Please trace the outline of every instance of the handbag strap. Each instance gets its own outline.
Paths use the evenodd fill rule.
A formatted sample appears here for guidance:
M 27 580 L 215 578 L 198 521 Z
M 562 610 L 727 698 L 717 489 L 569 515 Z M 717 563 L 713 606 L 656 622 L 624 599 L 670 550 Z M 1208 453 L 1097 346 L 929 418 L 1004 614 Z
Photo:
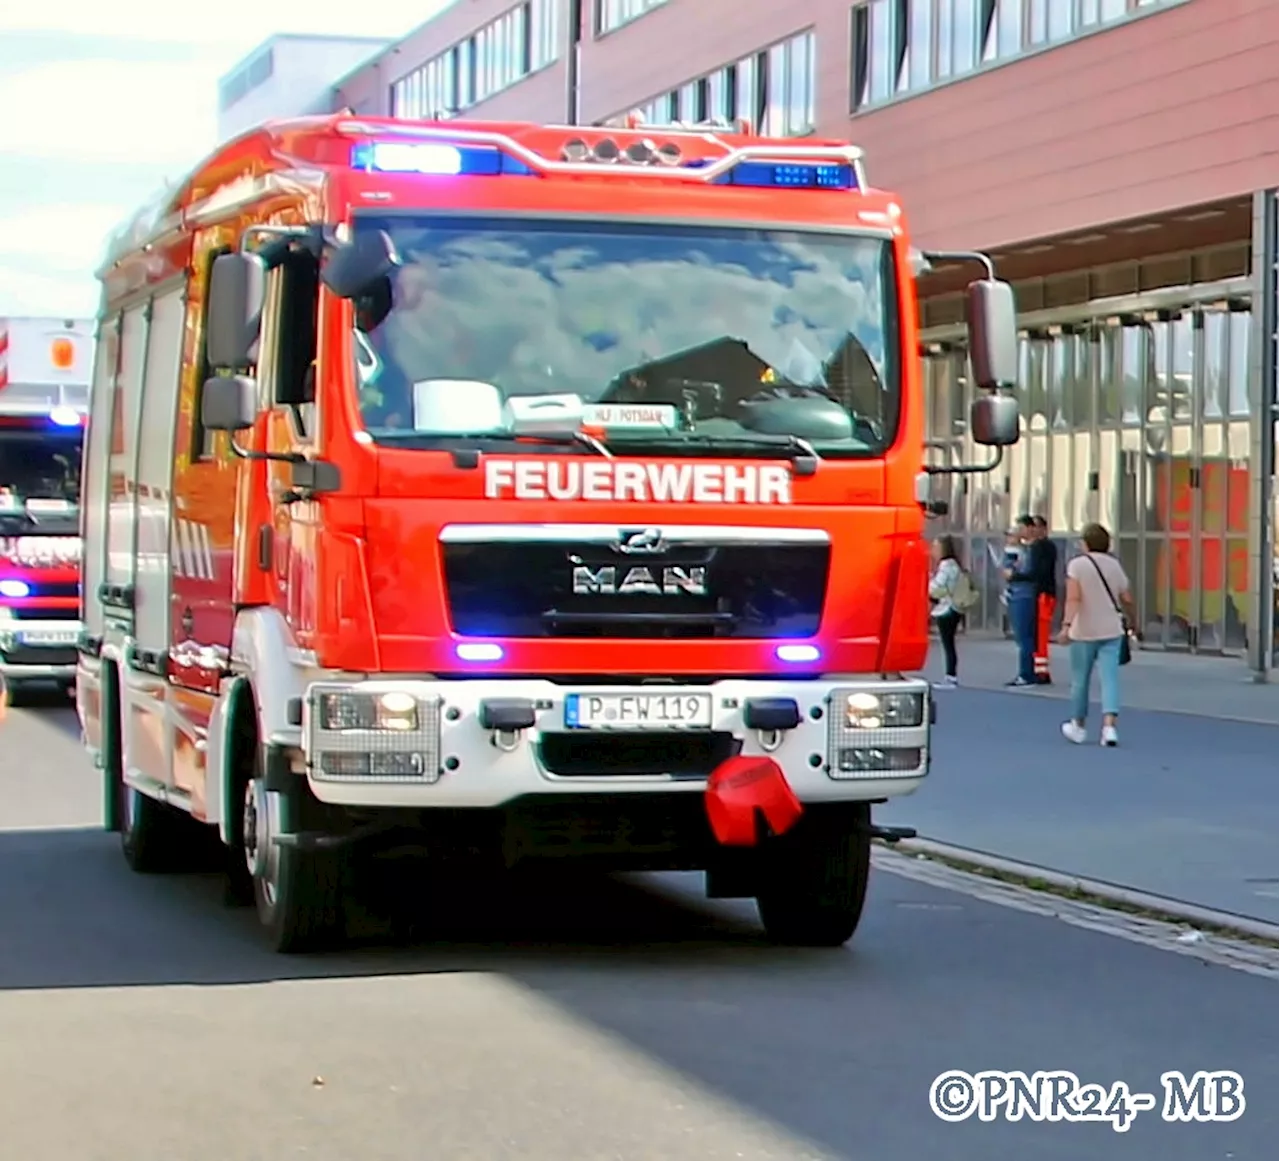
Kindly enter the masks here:
M 1109 585 L 1102 570 L 1092 554 L 1087 552 L 1086 557 L 1093 566 L 1112 604 L 1114 609 L 1124 622 L 1124 613 Z

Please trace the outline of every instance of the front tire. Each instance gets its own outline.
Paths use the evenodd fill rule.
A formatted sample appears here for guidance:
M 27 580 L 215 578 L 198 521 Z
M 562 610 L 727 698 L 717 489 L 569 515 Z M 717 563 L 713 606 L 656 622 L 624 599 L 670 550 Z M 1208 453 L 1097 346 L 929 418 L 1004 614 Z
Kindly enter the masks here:
M 282 793 L 267 790 L 260 766 L 245 788 L 242 818 L 242 846 L 247 870 L 252 881 L 254 906 L 273 947 L 279 953 L 291 954 L 325 949 L 336 943 L 345 930 L 344 861 L 338 852 L 313 851 L 274 842 L 277 836 L 290 835 L 288 801 Z
M 764 884 L 756 897 L 759 916 L 769 938 L 781 944 L 812 947 L 838 947 L 848 942 L 856 931 L 863 911 L 870 870 L 870 811 L 867 803 L 848 807 L 810 809 L 791 832 L 771 841 L 775 844 L 767 853 Z

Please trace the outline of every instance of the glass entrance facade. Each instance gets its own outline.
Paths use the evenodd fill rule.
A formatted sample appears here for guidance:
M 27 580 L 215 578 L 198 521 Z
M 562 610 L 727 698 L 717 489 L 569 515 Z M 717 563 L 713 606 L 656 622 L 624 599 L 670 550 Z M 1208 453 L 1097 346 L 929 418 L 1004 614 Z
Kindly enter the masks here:
M 985 599 L 969 618 L 969 629 L 1005 629 L 998 561 L 1006 532 L 1021 512 L 1045 516 L 1063 562 L 1076 552 L 1075 537 L 1086 523 L 1097 520 L 1108 528 L 1133 585 L 1146 647 L 1243 655 L 1252 619 L 1250 509 L 1254 489 L 1249 448 L 1260 405 L 1250 381 L 1251 308 L 1246 286 L 1234 285 L 1092 304 L 1025 317 L 1021 345 L 1022 439 L 991 474 L 934 477 L 934 498 L 948 501 L 950 514 L 933 523 L 960 536 Z M 963 337 L 950 327 L 942 335 L 925 333 L 924 376 L 933 463 L 978 463 L 992 454 L 967 438 L 967 414 L 971 393 Z

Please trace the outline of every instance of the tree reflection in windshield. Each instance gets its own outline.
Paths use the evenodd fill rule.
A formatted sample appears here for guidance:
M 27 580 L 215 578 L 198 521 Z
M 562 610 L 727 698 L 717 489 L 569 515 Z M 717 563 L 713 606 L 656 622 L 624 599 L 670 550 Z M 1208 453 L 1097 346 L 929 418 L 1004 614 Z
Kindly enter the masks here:
M 883 239 L 849 234 L 643 224 L 380 217 L 359 219 L 360 227 L 388 229 L 405 264 L 394 276 L 392 309 L 363 342 L 361 403 L 364 421 L 375 438 L 399 442 L 450 434 L 498 432 L 520 399 L 576 398 L 615 442 L 642 433 L 647 443 L 669 437 L 674 446 L 690 441 L 795 435 L 812 442 L 825 454 L 866 454 L 882 449 L 896 433 L 899 404 L 896 292 L 890 246 Z

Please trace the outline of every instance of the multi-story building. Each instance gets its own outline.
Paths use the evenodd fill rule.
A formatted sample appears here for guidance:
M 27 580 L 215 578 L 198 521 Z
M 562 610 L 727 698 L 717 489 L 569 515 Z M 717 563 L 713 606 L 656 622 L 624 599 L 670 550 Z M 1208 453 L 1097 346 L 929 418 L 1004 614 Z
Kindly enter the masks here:
M 992 549 L 1017 513 L 1041 512 L 1064 544 L 1090 519 L 1109 525 L 1134 584 L 1148 646 L 1245 654 L 1257 670 L 1274 664 L 1275 292 L 1277 149 L 1277 12 L 1275 0 L 821 0 L 793 6 L 773 0 L 461 0 L 343 80 L 334 103 L 366 114 L 598 122 L 636 110 L 657 121 L 746 117 L 763 133 L 847 137 L 864 146 L 871 180 L 901 193 L 921 248 L 985 248 L 1017 288 L 1023 328 L 1024 439 L 990 476 L 951 477 L 949 524 L 964 537 L 987 600 L 971 620 L 996 628 L 1003 621 Z M 924 355 L 934 455 L 970 459 L 960 269 L 941 266 L 923 280 Z
M 334 82 L 392 42 L 386 38 L 344 37 L 281 34 L 265 40 L 223 76 L 218 83 L 218 139 L 225 140 L 272 118 L 329 113 Z

